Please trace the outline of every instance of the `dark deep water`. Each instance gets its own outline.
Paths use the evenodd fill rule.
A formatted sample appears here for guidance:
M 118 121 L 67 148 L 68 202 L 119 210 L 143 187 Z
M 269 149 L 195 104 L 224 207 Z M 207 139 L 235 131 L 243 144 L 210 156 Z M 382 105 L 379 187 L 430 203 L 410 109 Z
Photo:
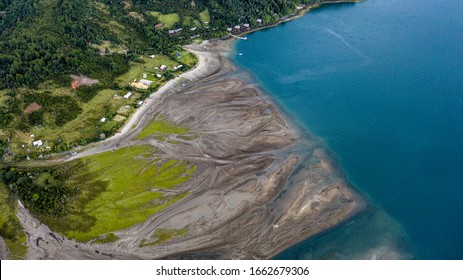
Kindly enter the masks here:
M 231 57 L 235 63 L 253 73 L 258 81 L 295 122 L 321 139 L 335 156 L 349 180 L 370 202 L 370 208 L 350 222 L 321 235 L 303 242 L 278 255 L 277 259 L 393 257 L 427 259 L 463 259 L 463 0 L 434 1 L 426 0 L 369 0 L 361 3 L 329 5 L 312 11 L 298 19 L 273 28 L 247 35 L 248 41 L 236 40 L 236 54 Z

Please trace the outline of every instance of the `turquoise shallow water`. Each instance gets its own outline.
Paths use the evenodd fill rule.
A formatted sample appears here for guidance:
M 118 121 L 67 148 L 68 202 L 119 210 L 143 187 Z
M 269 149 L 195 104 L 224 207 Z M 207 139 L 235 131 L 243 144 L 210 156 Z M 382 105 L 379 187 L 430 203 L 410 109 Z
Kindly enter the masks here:
M 303 17 L 276 27 L 248 35 L 248 40 L 236 42 L 236 54 L 231 57 L 235 63 L 253 73 L 259 82 L 296 123 L 320 138 L 334 154 L 349 180 L 370 201 L 371 206 L 364 214 L 329 232 L 303 242 L 281 254 L 275 258 L 352 258 L 392 254 L 421 259 L 463 259 L 463 0 L 434 1 L 426 0 L 369 0 L 358 4 L 329 5 L 312 11 Z

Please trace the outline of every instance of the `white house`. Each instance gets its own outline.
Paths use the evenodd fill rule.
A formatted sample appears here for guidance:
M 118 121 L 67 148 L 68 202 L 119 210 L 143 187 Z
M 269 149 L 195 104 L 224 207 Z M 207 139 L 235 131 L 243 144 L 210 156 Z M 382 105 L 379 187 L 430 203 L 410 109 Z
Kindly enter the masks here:
M 149 57 L 152 59 L 156 58 L 155 57 L 155 55 L 150 55 Z
M 125 100 L 126 99 L 128 99 L 132 96 L 132 92 L 128 92 L 128 93 L 124 95 Z
M 35 141 L 32 143 L 34 147 L 42 147 L 43 146 L 43 142 L 40 140 L 36 140 L 38 141 Z
M 104 117 L 99 121 L 102 123 L 106 122 L 106 118 Z
M 256 22 L 260 24 L 263 22 L 262 19 L 257 19 Z
M 165 71 L 167 68 L 167 66 L 163 65 L 161 65 L 160 70 Z
M 139 82 L 149 87 L 152 83 L 152 81 L 145 79 L 141 79 Z
M 163 76 L 160 74 L 156 74 L 157 78 L 161 78 Z

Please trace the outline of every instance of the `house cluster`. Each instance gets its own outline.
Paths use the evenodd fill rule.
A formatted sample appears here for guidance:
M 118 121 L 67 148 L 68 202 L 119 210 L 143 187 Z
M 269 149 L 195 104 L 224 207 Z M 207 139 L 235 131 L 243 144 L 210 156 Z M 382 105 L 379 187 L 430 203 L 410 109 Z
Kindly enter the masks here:
M 250 24 L 247 23 L 242 25 L 235 25 L 237 26 L 227 28 L 227 31 L 232 34 L 236 34 L 250 30 Z

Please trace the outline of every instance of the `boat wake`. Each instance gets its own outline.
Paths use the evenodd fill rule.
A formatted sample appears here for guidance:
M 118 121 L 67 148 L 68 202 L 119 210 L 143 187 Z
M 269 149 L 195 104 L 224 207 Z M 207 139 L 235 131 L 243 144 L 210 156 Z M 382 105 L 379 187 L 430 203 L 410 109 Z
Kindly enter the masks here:
M 371 58 L 367 56 L 362 52 L 356 48 L 354 47 L 349 43 L 339 34 L 330 29 L 324 28 L 325 31 L 331 34 L 339 39 L 342 43 L 355 52 L 366 59 L 370 59 Z

